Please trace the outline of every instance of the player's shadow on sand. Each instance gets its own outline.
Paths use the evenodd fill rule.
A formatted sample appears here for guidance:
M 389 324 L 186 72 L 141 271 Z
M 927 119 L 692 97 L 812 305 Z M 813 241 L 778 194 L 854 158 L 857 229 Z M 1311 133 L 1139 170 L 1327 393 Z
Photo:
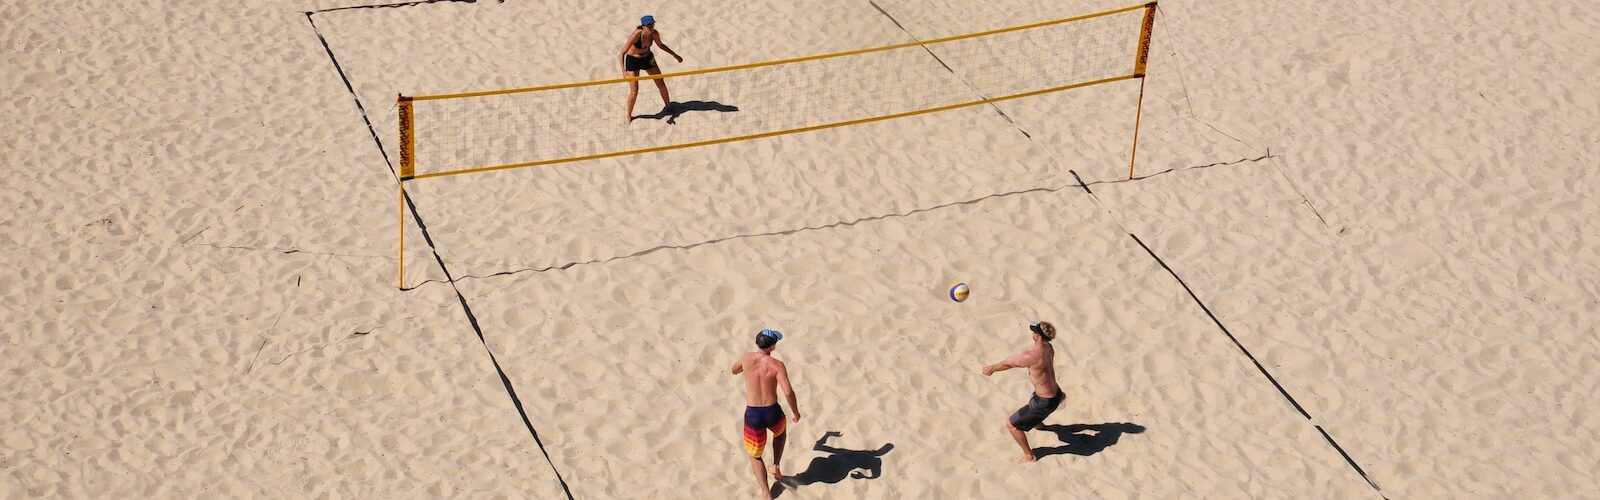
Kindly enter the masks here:
M 1146 429 L 1142 426 L 1130 423 L 1104 423 L 1100 424 L 1044 425 L 1037 429 L 1054 433 L 1063 444 L 1059 446 L 1034 448 L 1035 456 L 1040 459 L 1053 455 L 1070 454 L 1088 457 L 1118 443 L 1122 435 L 1143 433 Z
M 638 119 L 651 119 L 660 120 L 665 119 L 668 124 L 675 124 L 678 117 L 686 113 L 701 111 L 713 111 L 725 113 L 740 111 L 737 106 L 728 105 L 713 101 L 690 101 L 686 102 L 675 102 L 655 114 L 643 115 L 637 115 Z
M 830 455 L 812 459 L 806 470 L 791 476 L 773 486 L 773 496 L 776 497 L 787 489 L 819 483 L 836 484 L 848 478 L 859 479 L 875 479 L 882 476 L 882 457 L 891 451 L 895 446 L 891 443 L 887 443 L 875 450 L 859 450 L 841 449 L 826 445 L 826 441 L 832 437 L 843 436 L 839 431 L 828 431 L 814 444 L 814 450 L 830 453 Z

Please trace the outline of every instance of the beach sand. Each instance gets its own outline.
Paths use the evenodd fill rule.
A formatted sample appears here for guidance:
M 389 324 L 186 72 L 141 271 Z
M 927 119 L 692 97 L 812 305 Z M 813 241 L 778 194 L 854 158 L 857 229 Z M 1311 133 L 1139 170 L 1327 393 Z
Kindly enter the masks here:
M 693 0 L 676 3 L 450 2 L 305 14 L 349 2 L 104 2 L 4 4 L 0 161 L 8 175 L 1 193 L 0 368 L 0 497 L 430 497 L 735 498 L 755 494 L 739 436 L 742 384 L 726 370 L 761 327 L 778 328 L 805 419 L 790 426 L 783 498 L 1373 497 L 1404 498 L 1582 498 L 1600 490 L 1600 425 L 1586 396 L 1600 392 L 1600 242 L 1600 97 L 1600 4 L 1569 0 L 1524 9 L 1489 2 L 1443 7 L 1425 2 L 1164 2 L 1155 30 L 1135 181 L 1125 181 L 1137 81 L 1121 82 L 998 104 L 921 116 L 757 141 L 408 183 L 406 291 L 396 290 L 395 96 L 611 78 L 616 46 L 639 13 L 655 13 L 685 70 L 897 43 L 1123 7 L 1117 2 L 835 2 L 822 5 Z M 1042 460 L 1022 466 L 1002 424 L 1030 390 L 1016 371 L 983 378 L 978 369 L 1023 348 L 1033 319 L 1053 320 L 1065 403 L 1031 439 Z M 688 80 L 673 86 L 675 100 L 724 100 L 758 113 L 759 101 L 712 94 Z M 943 295 L 953 281 L 970 282 L 973 298 L 957 305 Z M 659 101 L 647 85 L 638 110 L 652 113 Z M 984 81 L 955 63 L 946 85 L 963 78 Z M 631 126 L 641 135 L 669 125 L 649 120 Z

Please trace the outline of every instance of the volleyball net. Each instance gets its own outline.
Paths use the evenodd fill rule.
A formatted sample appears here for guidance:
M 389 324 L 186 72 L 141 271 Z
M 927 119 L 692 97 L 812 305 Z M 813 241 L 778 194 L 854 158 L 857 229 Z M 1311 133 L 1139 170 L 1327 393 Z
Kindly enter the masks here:
M 1141 79 L 1141 111 L 1144 76 L 1156 3 L 1148 3 L 1041 22 L 869 48 L 713 68 L 534 87 L 398 97 L 399 148 L 402 201 L 404 181 L 532 167 L 730 143 L 856 125 L 989 104 L 1125 80 Z M 633 83 L 639 86 L 634 122 L 623 111 L 622 100 Z M 655 82 L 669 80 L 675 104 L 663 110 Z M 668 122 L 671 126 L 647 126 L 652 119 Z M 1137 149 L 1137 117 L 1133 141 Z M 657 50 L 657 59 L 670 56 Z
M 539 166 L 756 139 L 944 111 L 1142 77 L 1154 3 L 1023 25 L 871 48 L 715 68 L 536 87 L 399 97 L 401 178 L 416 179 Z M 636 115 L 643 121 L 672 121 L 670 128 L 629 125 L 621 107 L 630 82 L 640 85 Z M 677 105 L 663 110 L 654 84 L 656 79 L 670 80 Z

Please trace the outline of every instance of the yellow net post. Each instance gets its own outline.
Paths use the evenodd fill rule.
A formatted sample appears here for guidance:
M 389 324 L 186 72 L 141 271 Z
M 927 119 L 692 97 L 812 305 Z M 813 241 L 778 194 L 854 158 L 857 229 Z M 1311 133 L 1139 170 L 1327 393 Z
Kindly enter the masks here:
M 399 110 L 399 131 L 400 143 L 399 147 L 400 163 L 400 169 L 398 183 L 398 208 L 399 250 L 398 288 L 404 290 L 404 253 L 405 234 L 404 227 L 405 193 L 404 186 L 406 181 L 415 177 L 415 139 L 413 115 L 413 99 L 400 94 L 397 98 L 397 103 Z
M 404 222 L 405 198 L 404 181 L 397 182 L 398 188 L 398 209 L 399 249 L 399 265 L 397 282 L 400 289 L 404 290 L 404 271 L 405 239 Z
M 1129 176 L 1130 180 L 1134 178 L 1137 152 L 1137 147 L 1142 111 L 1142 103 L 1144 95 L 1148 57 L 1157 2 L 1150 2 L 1144 6 L 1144 14 L 1134 68 L 1134 76 L 1140 80 L 1140 87 L 1135 122 L 1135 126 L 1130 154 Z
M 1142 102 L 1144 94 L 1145 78 L 1139 76 L 1140 86 L 1140 90 L 1136 112 L 1135 127 L 1130 154 L 1129 177 L 1130 180 L 1134 178 L 1140 122 L 1142 115 Z

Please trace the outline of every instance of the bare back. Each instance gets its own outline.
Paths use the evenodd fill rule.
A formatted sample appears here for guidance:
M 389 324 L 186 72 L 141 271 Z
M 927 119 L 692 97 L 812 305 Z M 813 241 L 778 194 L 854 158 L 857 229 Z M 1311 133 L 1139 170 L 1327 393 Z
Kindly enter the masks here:
M 747 391 L 747 405 L 753 407 L 763 407 L 777 404 L 776 391 L 780 383 L 780 377 L 785 375 L 785 367 L 783 363 L 769 355 L 758 352 L 748 352 L 741 357 L 740 364 L 743 368 L 743 373 Z
M 1030 350 L 1038 350 L 1037 362 L 1027 366 L 1030 378 L 1036 394 L 1046 398 L 1052 398 L 1059 393 L 1059 386 L 1056 379 L 1056 375 L 1053 362 L 1054 358 L 1054 348 L 1049 342 L 1041 342 L 1030 348 Z

